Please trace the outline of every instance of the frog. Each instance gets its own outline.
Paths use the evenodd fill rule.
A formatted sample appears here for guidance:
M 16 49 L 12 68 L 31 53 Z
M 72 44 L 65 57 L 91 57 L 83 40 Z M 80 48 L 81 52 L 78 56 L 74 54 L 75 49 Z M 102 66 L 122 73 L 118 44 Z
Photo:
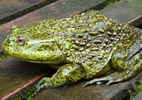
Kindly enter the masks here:
M 7 36 L 2 45 L 3 50 L 5 54 L 21 60 L 36 63 L 62 65 L 55 68 L 58 71 L 50 77 L 45 77 L 40 80 L 37 85 L 37 89 L 34 94 L 36 94 L 45 89 L 53 88 L 57 88 L 69 84 L 76 83 L 81 80 L 88 80 L 83 86 L 84 87 L 100 82 L 106 83 L 107 86 L 113 83 L 117 83 L 128 80 L 132 78 L 138 74 L 142 69 L 142 30 L 133 26 L 128 25 L 112 19 L 100 14 L 100 12 L 95 10 L 90 10 L 73 16 L 68 18 L 54 19 L 46 19 L 41 21 L 35 22 L 31 24 L 20 27 L 13 25 L 10 30 L 10 34 Z

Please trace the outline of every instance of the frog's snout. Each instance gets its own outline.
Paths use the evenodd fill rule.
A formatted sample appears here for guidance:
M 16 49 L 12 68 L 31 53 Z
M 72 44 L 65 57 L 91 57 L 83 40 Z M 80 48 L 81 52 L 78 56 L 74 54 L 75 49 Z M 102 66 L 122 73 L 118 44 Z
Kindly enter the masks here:
M 11 43 L 11 39 L 9 38 L 6 39 L 7 43 Z
M 12 41 L 8 35 L 3 43 L 4 44 L 8 45 L 8 43 L 9 45 Z
M 2 44 L 2 48 L 3 52 L 8 52 L 9 50 L 9 46 L 12 46 L 13 43 L 11 42 L 13 41 L 8 35 Z

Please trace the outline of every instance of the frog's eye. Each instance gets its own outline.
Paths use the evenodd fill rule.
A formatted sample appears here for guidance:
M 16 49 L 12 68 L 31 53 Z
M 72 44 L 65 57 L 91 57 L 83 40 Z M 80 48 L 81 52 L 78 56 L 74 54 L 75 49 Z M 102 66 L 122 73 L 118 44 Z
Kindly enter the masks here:
M 22 44 L 23 46 L 25 42 L 25 38 L 22 36 L 18 36 L 17 39 L 17 43 L 21 46 Z

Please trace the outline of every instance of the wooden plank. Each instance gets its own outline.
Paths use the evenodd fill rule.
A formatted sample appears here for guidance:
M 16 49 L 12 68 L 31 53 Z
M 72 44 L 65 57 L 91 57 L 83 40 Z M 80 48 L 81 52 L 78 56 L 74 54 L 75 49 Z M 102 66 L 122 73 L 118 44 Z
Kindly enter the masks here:
M 96 84 L 86 87 L 87 88 L 82 88 L 82 87 L 85 83 L 85 81 L 81 81 L 81 82 L 74 85 L 66 88 L 62 88 L 47 90 L 44 91 L 32 99 L 37 100 L 44 100 L 46 98 L 50 98 L 52 100 L 59 100 L 57 99 L 61 98 L 61 100 L 126 100 L 123 98 L 126 98 L 127 94 L 127 92 L 125 90 L 123 91 L 130 83 L 136 79 L 141 75 L 142 75 L 142 71 L 139 75 L 131 80 L 125 82 L 121 82 L 117 84 L 112 84 L 108 86 L 104 85 L 106 84 L 98 85 L 94 85 Z M 117 95 L 118 94 L 120 95 Z
M 138 24 L 142 24 L 142 0 L 119 0 L 121 1 L 114 4 L 111 6 L 106 7 L 99 13 L 101 13 L 108 17 L 113 19 L 118 20 L 124 23 L 129 23 L 129 24 L 137 26 Z M 135 21 L 134 20 L 137 20 L 137 21 L 138 22 L 133 23 L 131 22 L 133 19 L 133 22 Z M 138 21 L 137 19 L 139 19 Z
M 59 0 L 59 1 L 33 12 L 19 18 L 8 23 L 4 24 L 1 26 L 0 27 L 0 33 L 1 31 L 0 37 L 1 39 L 0 40 L 3 40 L 4 36 L 8 35 L 6 33 L 9 28 L 14 24 L 21 25 L 19 26 L 25 25 L 25 23 L 29 24 L 29 23 L 39 20 L 50 18 L 58 18 L 69 17 L 73 15 L 83 11 L 90 8 L 91 6 L 91 8 L 95 5 L 99 3 L 100 3 L 101 0 L 98 0 L 98 3 L 95 2 L 95 0 L 88 0 L 86 3 L 86 0 L 70 0 L 72 1 L 66 0 Z M 45 100 L 45 98 L 47 98 L 53 100 L 57 100 L 60 98 L 63 100 L 82 100 L 82 99 L 86 100 L 90 100 L 95 98 L 97 100 L 108 100 L 123 89 L 123 88 L 127 86 L 129 82 L 128 81 L 126 82 L 122 82 L 124 83 L 110 85 L 109 87 L 104 85 L 99 86 L 97 85 L 93 85 L 86 88 L 85 89 L 81 87 L 84 83 L 84 82 L 77 83 L 77 84 L 67 88 L 57 89 L 46 90 L 41 93 L 36 97 L 35 96 L 34 100 Z M 3 70 L 2 74 L 7 73 L 5 74 L 7 75 L 2 75 L 11 79 L 11 76 L 13 75 L 8 71 L 15 70 L 14 73 L 17 73 L 14 75 L 14 80 L 17 76 L 16 75 L 18 75 L 17 72 L 20 69 L 24 70 L 26 72 L 31 71 L 29 70 L 35 71 L 43 68 L 42 65 L 33 65 L 35 64 L 29 65 L 31 63 L 26 63 L 30 68 L 30 66 L 34 67 L 33 69 L 25 70 L 25 65 L 24 67 L 25 62 L 21 62 L 17 60 L 11 58 L 7 58 L 5 61 L 1 62 L 0 61 L 0 66 L 3 66 Z M 14 87 L 15 88 L 20 87 L 19 83 L 26 84 L 21 82 L 28 80 L 27 81 L 36 75 L 37 75 L 37 72 L 35 72 L 35 74 L 34 75 L 30 74 L 23 74 L 29 79 L 23 79 L 23 75 L 18 76 L 21 80 L 23 81 L 16 84 L 18 86 L 16 87 L 7 85 L 5 86 L 9 86 L 8 88 L 6 87 L 5 89 L 9 89 L 9 91 L 13 91 L 15 89 L 10 89 Z M 16 68 L 14 67 L 14 68 L 11 66 L 17 66 Z M 41 68 L 36 68 L 36 66 L 38 66 Z M 40 72 L 39 70 L 39 73 L 44 73 L 42 71 Z M 44 70 L 48 72 L 48 69 Z M 0 41 L 1 44 L 3 42 L 1 41 Z M 18 80 L 15 80 L 16 83 Z M 4 67 L 4 66 L 8 66 L 6 67 Z M 8 73 L 10 73 L 11 74 L 7 74 Z M 10 81 L 8 80 L 7 80 L 5 81 Z M 3 88 L 2 92 L 4 90 Z M 11 69 L 9 68 L 12 67 Z
M 32 11 L 40 8 L 57 0 L 0 0 L 0 24 L 4 23 L 16 18 L 25 14 Z
M 133 100 L 141 100 L 142 98 L 142 92 L 140 92 L 136 97 L 135 96 Z

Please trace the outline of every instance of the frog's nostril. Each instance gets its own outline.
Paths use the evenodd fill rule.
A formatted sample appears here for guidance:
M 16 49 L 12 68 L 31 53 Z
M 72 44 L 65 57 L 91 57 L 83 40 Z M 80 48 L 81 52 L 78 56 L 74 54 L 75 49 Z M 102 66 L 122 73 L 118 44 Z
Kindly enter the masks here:
M 9 43 L 12 41 L 8 38 L 7 41 Z

